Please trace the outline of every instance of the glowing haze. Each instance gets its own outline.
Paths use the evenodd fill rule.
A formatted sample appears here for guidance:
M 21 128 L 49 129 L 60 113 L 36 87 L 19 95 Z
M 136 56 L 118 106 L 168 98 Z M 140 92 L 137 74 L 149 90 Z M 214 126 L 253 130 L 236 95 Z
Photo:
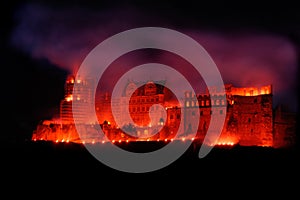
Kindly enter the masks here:
M 232 83 L 238 87 L 258 86 L 272 84 L 275 104 L 279 102 L 289 104 L 292 109 L 296 109 L 297 102 L 296 97 L 296 86 L 295 86 L 297 66 L 297 57 L 296 48 L 292 42 L 286 37 L 270 32 L 265 32 L 261 30 L 235 30 L 227 31 L 207 29 L 199 25 L 198 28 L 192 27 L 179 26 L 162 17 L 156 16 L 150 16 L 132 7 L 106 9 L 102 11 L 98 11 L 85 8 L 74 7 L 70 8 L 63 7 L 59 8 L 55 8 L 43 5 L 31 4 L 27 4 L 20 8 L 16 13 L 16 20 L 17 24 L 11 37 L 11 44 L 36 59 L 46 59 L 57 66 L 65 69 L 72 73 L 76 71 L 87 54 L 98 44 L 105 39 L 121 31 L 142 26 L 160 26 L 174 29 L 182 32 L 190 36 L 196 40 L 204 47 L 214 60 L 218 67 L 225 83 Z M 167 59 L 170 64 L 170 58 L 168 54 L 163 53 L 155 60 L 164 63 Z M 132 63 L 132 59 L 140 59 L 130 55 L 127 59 L 128 63 Z

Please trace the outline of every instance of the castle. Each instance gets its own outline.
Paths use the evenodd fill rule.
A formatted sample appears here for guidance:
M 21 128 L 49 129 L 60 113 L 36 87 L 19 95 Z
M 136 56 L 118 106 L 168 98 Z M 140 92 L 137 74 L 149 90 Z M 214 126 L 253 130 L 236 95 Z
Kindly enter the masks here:
M 211 87 L 204 93 L 195 95 L 189 91 L 184 92 L 184 104 L 182 108 L 179 104 L 172 101 L 172 92 L 165 87 L 165 81 L 150 81 L 139 83 L 130 80 L 125 87 L 121 97 L 113 99 L 109 93 L 105 93 L 98 95 L 95 102 L 95 106 L 98 122 L 89 121 L 89 117 L 84 114 L 93 97 L 91 91 L 95 86 L 92 80 L 83 80 L 77 79 L 78 89 L 77 96 L 73 96 L 73 90 L 75 79 L 73 75 L 67 77 L 65 88 L 65 96 L 60 105 L 60 119 L 55 121 L 53 120 L 43 120 L 37 127 L 32 136 L 32 140 L 46 140 L 58 142 L 78 142 L 89 143 L 102 142 L 97 140 L 97 136 L 98 132 L 94 123 L 99 123 L 107 138 L 111 141 L 135 141 L 140 138 L 150 140 L 197 139 L 202 142 L 210 125 L 213 106 L 218 115 L 224 115 L 225 121 L 220 136 L 215 144 L 220 145 L 265 146 L 278 148 L 292 146 L 295 142 L 295 127 L 296 123 L 295 116 L 291 113 L 284 112 L 281 108 L 273 109 L 273 101 L 272 86 L 238 88 L 229 83 L 224 86 L 225 94 L 218 92 L 222 90 L 219 86 Z M 80 139 L 74 125 L 73 112 L 78 112 L 82 119 L 86 129 L 89 134 Z M 80 109 L 74 110 L 71 105 L 74 100 L 80 102 Z M 183 121 L 183 128 L 176 136 L 181 120 Z M 126 109 L 132 119 L 132 123 L 128 123 L 128 115 L 126 115 Z M 197 132 L 196 137 L 188 138 L 191 132 Z M 199 114 L 201 120 L 195 121 L 195 114 Z M 114 116 L 118 118 L 118 123 L 116 123 Z M 112 106 L 115 110 L 112 114 Z

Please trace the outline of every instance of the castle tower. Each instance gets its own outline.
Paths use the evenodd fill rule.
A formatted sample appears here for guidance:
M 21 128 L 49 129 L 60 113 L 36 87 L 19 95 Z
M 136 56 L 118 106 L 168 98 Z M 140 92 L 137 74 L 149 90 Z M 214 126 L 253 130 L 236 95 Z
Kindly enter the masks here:
M 67 124 L 74 123 L 73 119 L 72 108 L 73 94 L 73 90 L 75 79 L 76 78 L 72 75 L 69 75 L 66 80 L 64 89 L 65 91 L 64 99 L 61 100 L 60 105 L 60 115 L 61 123 L 63 124 Z
M 69 75 L 66 80 L 65 87 L 65 93 L 64 98 L 65 99 L 61 100 L 60 107 L 60 113 L 61 123 L 64 124 L 69 124 L 74 123 L 73 115 L 75 112 L 76 116 L 80 116 L 78 120 L 79 123 L 93 123 L 90 116 L 88 116 L 89 111 L 88 110 L 93 102 L 93 96 L 92 92 L 94 89 L 94 84 L 93 80 L 89 79 L 85 80 L 81 80 L 79 77 L 76 81 L 74 76 L 73 75 Z M 76 101 L 78 106 L 77 107 L 75 111 L 72 106 L 74 100 L 75 102 Z M 74 84 L 76 84 L 76 96 L 74 96 Z

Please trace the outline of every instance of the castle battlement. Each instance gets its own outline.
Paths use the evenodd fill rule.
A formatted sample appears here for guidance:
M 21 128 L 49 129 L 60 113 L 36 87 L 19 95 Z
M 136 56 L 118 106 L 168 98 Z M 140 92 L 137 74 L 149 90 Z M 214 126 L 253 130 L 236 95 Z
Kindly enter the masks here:
M 207 95 L 210 93 L 208 92 L 209 90 L 212 95 L 221 95 L 222 93 L 222 89 L 225 90 L 226 95 L 230 95 L 247 96 L 255 96 L 268 94 L 272 94 L 272 85 L 267 85 L 256 87 L 235 87 L 231 84 L 226 84 L 223 86 L 214 86 L 208 87 L 205 93 L 199 95 Z

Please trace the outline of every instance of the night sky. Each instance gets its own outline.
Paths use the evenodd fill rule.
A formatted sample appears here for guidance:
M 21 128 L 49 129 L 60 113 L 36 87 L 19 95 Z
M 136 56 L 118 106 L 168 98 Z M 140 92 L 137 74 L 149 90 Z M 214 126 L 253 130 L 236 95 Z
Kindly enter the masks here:
M 96 3 L 88 3 L 79 0 L 72 3 L 67 2 L 53 3 L 45 1 L 17 1 L 6 6 L 7 18 L 2 18 L 1 35 L 2 72 L 2 100 L 7 122 L 13 129 L 1 134 L 1 138 L 11 141 L 29 138 L 37 123 L 41 120 L 54 118 L 59 108 L 59 102 L 63 97 L 64 82 L 67 75 L 76 71 L 87 54 L 99 43 L 113 34 L 132 28 L 147 26 L 153 26 L 170 28 L 189 35 L 197 41 L 206 49 L 217 65 L 225 83 L 233 83 L 236 87 L 258 86 L 272 84 L 273 88 L 275 105 L 282 103 L 286 105 L 293 111 L 297 111 L 298 66 L 299 56 L 300 34 L 299 23 L 300 15 L 295 6 L 287 3 L 259 4 L 253 1 L 240 3 L 233 2 L 219 3 L 212 1 L 202 1 L 198 4 L 193 1 L 142 1 L 103 1 Z M 159 62 L 171 64 L 177 61 L 170 61 L 169 55 L 162 52 L 155 60 Z M 128 56 L 126 61 L 128 65 L 141 57 Z M 151 56 L 145 59 L 151 61 Z

